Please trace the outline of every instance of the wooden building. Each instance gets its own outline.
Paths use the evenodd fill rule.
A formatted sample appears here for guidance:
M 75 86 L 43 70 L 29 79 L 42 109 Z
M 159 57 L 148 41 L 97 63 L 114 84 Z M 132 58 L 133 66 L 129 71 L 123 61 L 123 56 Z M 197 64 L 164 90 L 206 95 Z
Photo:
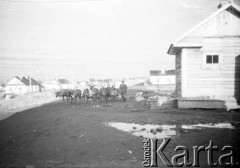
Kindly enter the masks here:
M 154 85 L 169 84 L 173 84 L 177 83 L 175 81 L 176 77 L 175 74 L 175 70 L 150 70 L 150 73 L 149 82 Z
M 41 86 L 37 81 L 32 78 L 30 83 L 30 77 L 26 76 L 28 77 L 23 76 L 25 77 L 14 76 L 6 85 L 5 88 L 5 94 L 14 94 L 19 95 L 26 94 L 32 92 L 39 92 L 41 88 Z
M 219 9 L 214 13 L 184 34 L 171 44 L 167 54 L 176 55 L 175 64 L 176 62 L 176 94 L 178 98 L 178 106 L 181 108 L 228 108 L 226 109 L 238 108 L 237 104 L 240 102 L 240 7 L 230 1 L 230 2 L 219 5 Z
M 77 87 L 74 85 L 66 79 L 55 79 L 53 80 L 44 82 L 44 84 L 43 84 L 46 90 L 53 90 L 68 89 L 74 89 Z

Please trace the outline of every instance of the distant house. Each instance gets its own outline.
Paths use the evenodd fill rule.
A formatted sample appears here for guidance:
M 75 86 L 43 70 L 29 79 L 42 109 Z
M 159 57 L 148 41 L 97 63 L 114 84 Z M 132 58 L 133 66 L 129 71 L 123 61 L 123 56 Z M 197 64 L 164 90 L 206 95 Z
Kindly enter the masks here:
M 43 85 L 46 91 L 47 90 L 60 90 L 61 87 L 60 86 L 59 82 L 56 80 L 50 80 L 52 81 L 47 81 L 43 83 Z
M 57 79 L 58 83 L 59 82 L 61 90 L 62 89 L 74 89 L 75 85 L 70 82 L 66 79 Z
M 171 44 L 167 54 L 176 55 L 176 93 L 178 97 L 178 105 L 182 108 L 226 108 L 228 109 L 235 108 L 240 101 L 240 10 L 239 6 L 231 2 L 225 1 L 219 5 L 219 9 L 214 13 L 184 34 Z
M 150 70 L 150 74 L 149 81 L 150 83 L 155 85 L 162 84 L 175 84 L 175 78 L 176 78 L 175 74 L 175 70 Z
M 77 89 L 85 90 L 83 89 L 88 88 L 88 82 L 86 81 L 77 81 L 76 86 Z
M 0 85 L 0 92 L 3 91 L 5 91 L 5 85 Z
M 147 79 L 139 78 L 128 78 L 124 80 L 124 81 L 127 86 L 143 86 L 146 80 Z M 120 86 L 119 83 L 116 85 Z M 121 80 L 120 83 L 121 85 Z
M 74 85 L 66 79 L 55 79 L 53 80 L 44 82 L 44 84 L 43 84 L 46 90 L 53 90 L 68 89 L 73 89 L 74 87 Z
M 39 92 L 40 90 L 41 85 L 35 80 L 32 77 L 30 81 L 30 77 L 23 77 L 15 76 L 6 84 L 5 89 L 5 93 L 7 94 L 11 94 L 13 93 L 18 95 L 25 94 L 31 92 Z

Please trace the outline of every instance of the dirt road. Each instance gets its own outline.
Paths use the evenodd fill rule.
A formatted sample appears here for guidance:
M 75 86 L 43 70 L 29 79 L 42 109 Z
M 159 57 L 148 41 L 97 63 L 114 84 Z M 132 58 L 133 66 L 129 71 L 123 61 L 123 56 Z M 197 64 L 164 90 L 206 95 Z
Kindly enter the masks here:
M 233 112 L 198 110 L 181 110 L 177 109 L 163 110 L 131 111 L 131 107 L 135 102 L 129 99 L 127 103 L 114 103 L 109 107 L 100 107 L 94 108 L 92 105 L 83 103 L 74 105 L 67 103 L 55 102 L 14 114 L 10 117 L 0 121 L 0 166 L 20 166 L 39 167 L 43 166 L 58 167 L 142 167 L 143 150 L 142 137 L 138 137 L 105 125 L 104 123 L 111 122 L 137 123 L 140 124 L 174 124 L 179 125 L 183 124 L 216 123 L 240 121 L 240 113 Z M 201 145 L 208 146 L 210 140 L 214 140 L 214 145 L 218 145 L 220 150 L 225 145 L 231 145 L 239 149 L 240 139 L 240 131 L 238 128 L 234 129 L 226 129 L 206 128 L 186 131 L 178 130 L 176 136 L 171 137 L 171 141 L 165 151 L 166 155 L 173 156 L 175 145 L 184 145 L 188 147 L 190 151 L 190 159 L 193 145 Z M 205 153 L 200 158 L 200 167 L 206 167 L 207 163 L 207 158 Z M 163 163 L 159 160 L 159 166 L 164 167 Z M 215 155 L 218 157 L 219 153 Z

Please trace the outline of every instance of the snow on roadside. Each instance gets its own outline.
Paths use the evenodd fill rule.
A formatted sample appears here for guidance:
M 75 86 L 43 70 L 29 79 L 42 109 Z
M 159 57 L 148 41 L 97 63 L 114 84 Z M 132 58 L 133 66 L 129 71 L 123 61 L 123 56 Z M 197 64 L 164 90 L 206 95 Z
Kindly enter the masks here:
M 208 124 L 203 124 L 187 125 L 182 125 L 182 128 L 185 129 L 194 129 L 209 128 L 221 128 L 234 129 L 234 125 L 233 127 L 230 123 L 222 123 L 214 124 L 210 123 Z

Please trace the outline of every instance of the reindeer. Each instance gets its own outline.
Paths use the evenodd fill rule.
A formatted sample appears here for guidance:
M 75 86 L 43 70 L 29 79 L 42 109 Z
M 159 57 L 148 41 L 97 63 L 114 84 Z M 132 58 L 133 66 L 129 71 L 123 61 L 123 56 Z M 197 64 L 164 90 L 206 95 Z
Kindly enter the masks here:
M 112 101 L 116 101 L 116 99 L 119 95 L 119 93 L 118 89 L 116 89 L 113 85 L 110 89 L 110 100 Z
M 72 90 L 71 93 L 71 103 L 74 98 L 76 104 L 77 101 L 77 99 L 78 97 L 80 101 L 81 98 L 82 96 L 82 91 L 79 89 L 74 89 L 76 90 Z
M 91 97 L 90 92 L 88 88 L 85 88 L 83 91 L 82 96 L 84 99 L 85 103 L 89 102 L 89 100 Z
M 69 90 L 59 90 L 61 91 L 56 91 L 55 94 L 56 97 L 62 97 L 62 102 L 64 102 L 66 96 L 67 100 L 68 103 L 69 98 L 72 98 L 72 96 L 71 92 L 67 91 Z
M 110 87 L 104 88 L 103 86 L 100 90 L 100 96 L 101 100 L 105 100 L 105 101 L 109 100 L 109 99 L 111 96 L 111 91 Z
M 90 91 L 90 95 L 92 98 L 92 100 L 97 101 L 95 100 L 100 99 L 100 93 L 98 89 L 94 87 L 96 86 L 94 85 L 92 86 L 91 84 L 90 88 L 89 93 Z

